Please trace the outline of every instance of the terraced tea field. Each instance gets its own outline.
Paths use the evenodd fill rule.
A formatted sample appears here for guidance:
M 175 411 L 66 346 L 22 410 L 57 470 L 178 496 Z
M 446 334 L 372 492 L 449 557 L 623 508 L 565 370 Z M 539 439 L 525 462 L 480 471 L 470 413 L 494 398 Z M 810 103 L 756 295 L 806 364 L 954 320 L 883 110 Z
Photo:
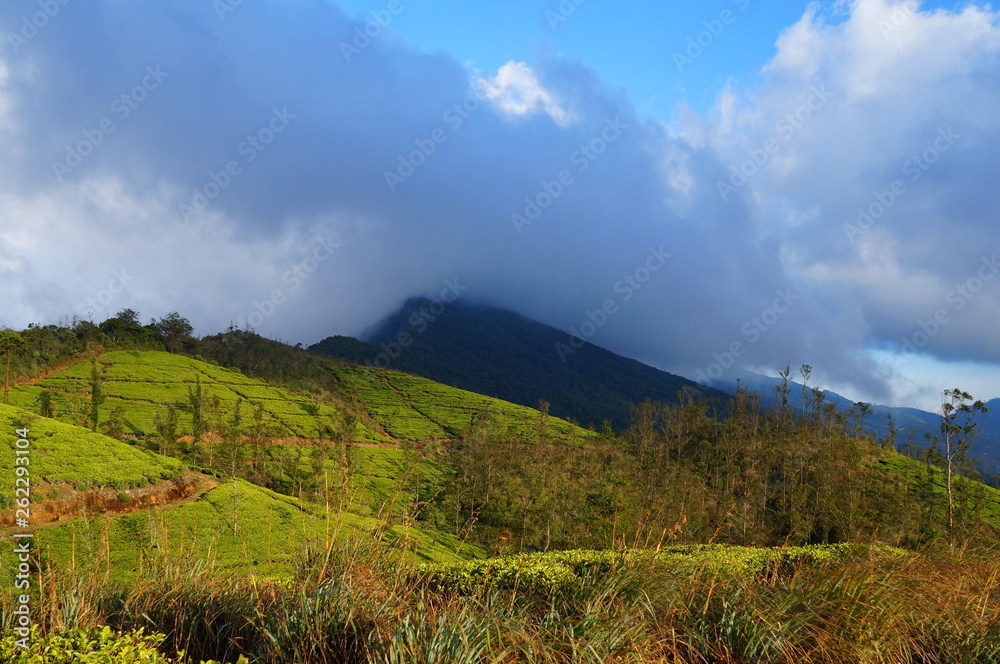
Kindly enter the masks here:
M 315 438 L 327 435 L 338 426 L 341 416 L 338 410 L 303 395 L 250 378 L 238 372 L 175 354 L 151 351 L 118 351 L 101 355 L 97 359 L 104 372 L 103 394 L 106 399 L 100 407 L 100 419 L 106 423 L 116 409 L 123 414 L 126 434 L 147 439 L 157 431 L 153 420 L 170 404 L 178 407 L 178 432 L 187 435 L 192 434 L 193 412 L 189 405 L 191 393 L 200 385 L 203 399 L 203 416 L 225 426 L 230 422 L 237 403 L 241 401 L 242 432 L 249 433 L 256 425 L 270 437 L 290 437 Z M 10 394 L 10 404 L 37 411 L 42 393 L 47 391 L 53 396 L 53 418 L 82 426 L 87 425 L 92 371 L 90 363 L 83 362 L 42 380 L 34 385 L 17 387 Z M 357 440 L 379 443 L 392 442 L 367 423 L 361 421 L 356 430 Z M 260 422 L 254 422 L 254 415 L 260 408 Z
M 15 430 L 29 427 L 30 475 L 32 485 L 67 484 L 81 490 L 99 487 L 120 489 L 139 488 L 158 481 L 176 478 L 181 472 L 183 464 L 178 460 L 154 454 L 84 429 L 41 417 L 16 407 L 0 405 L 0 440 L 13 440 Z M 0 457 L 0 506 L 5 506 L 14 497 L 15 455 L 12 447 L 4 443 Z
M 423 440 L 459 437 L 474 417 L 483 413 L 503 420 L 513 433 L 528 438 L 536 433 L 541 415 L 537 410 L 441 384 L 431 380 L 399 372 L 358 367 L 339 367 L 334 370 L 338 378 L 365 407 L 375 420 L 381 424 L 390 436 L 407 440 Z M 546 425 L 548 435 L 566 439 L 583 438 L 594 434 L 561 419 L 547 416 Z

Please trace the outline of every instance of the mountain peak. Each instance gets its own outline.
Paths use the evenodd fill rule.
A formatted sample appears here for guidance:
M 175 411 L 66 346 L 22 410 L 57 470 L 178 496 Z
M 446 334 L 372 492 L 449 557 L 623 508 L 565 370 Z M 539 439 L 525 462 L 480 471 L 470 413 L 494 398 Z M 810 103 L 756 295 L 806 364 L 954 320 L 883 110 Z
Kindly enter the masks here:
M 407 300 L 401 308 L 364 332 L 362 342 L 333 336 L 309 348 L 316 353 L 418 374 L 457 387 L 533 407 L 543 400 L 549 403 L 552 414 L 596 426 L 608 419 L 616 429 L 628 425 L 631 405 L 648 399 L 668 403 L 676 402 L 681 390 L 695 390 L 707 396 L 726 398 L 724 393 L 622 356 L 582 340 L 569 346 L 566 333 L 510 310 L 479 304 L 414 297 Z

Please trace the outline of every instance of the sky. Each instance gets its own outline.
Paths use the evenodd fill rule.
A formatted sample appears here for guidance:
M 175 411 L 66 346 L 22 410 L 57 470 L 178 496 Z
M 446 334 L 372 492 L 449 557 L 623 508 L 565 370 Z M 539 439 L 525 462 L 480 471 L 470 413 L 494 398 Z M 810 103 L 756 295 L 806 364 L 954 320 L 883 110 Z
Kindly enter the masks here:
M 130 0 L 10 0 L 0 9 L 0 327 L 106 318 L 129 306 L 149 319 L 177 310 L 203 335 L 247 325 L 269 337 L 308 345 L 334 334 L 359 335 L 414 295 L 507 307 L 613 351 L 704 382 L 720 381 L 745 368 L 772 374 L 784 364 L 813 366 L 811 383 L 874 403 L 934 408 L 945 388 L 960 387 L 985 400 L 1000 396 L 1000 294 L 996 175 L 1000 167 L 1000 21 L 989 5 L 865 0 L 817 3 L 720 0 L 700 4 L 580 1 L 479 3 L 438 0 Z

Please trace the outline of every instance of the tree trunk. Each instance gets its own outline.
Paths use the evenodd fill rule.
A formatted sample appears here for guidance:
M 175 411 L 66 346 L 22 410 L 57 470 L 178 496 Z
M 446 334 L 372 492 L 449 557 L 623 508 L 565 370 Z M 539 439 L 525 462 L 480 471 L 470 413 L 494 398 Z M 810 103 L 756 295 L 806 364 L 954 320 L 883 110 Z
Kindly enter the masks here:
M 12 353 L 8 353 L 6 359 L 5 373 L 4 384 L 3 403 L 6 405 L 8 402 L 9 376 L 9 371 L 11 360 Z

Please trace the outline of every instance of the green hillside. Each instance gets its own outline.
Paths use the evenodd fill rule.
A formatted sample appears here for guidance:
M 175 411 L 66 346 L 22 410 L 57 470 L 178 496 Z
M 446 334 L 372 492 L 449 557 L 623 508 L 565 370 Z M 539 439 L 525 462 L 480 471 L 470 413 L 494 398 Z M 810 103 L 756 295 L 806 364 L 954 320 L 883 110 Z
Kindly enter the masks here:
M 942 511 L 946 494 L 944 470 L 900 454 L 880 459 L 881 464 L 891 473 L 906 480 L 910 489 L 909 496 L 915 503 L 938 503 Z M 1000 530 L 1000 491 L 996 488 L 962 476 L 956 476 L 954 480 L 956 493 L 959 498 L 959 509 L 971 513 L 996 528 Z
M 166 407 L 176 408 L 178 436 L 193 436 L 195 391 L 201 389 L 201 418 L 204 431 L 230 429 L 237 402 L 242 402 L 239 432 L 244 435 L 261 434 L 267 437 L 328 438 L 336 436 L 343 426 L 347 405 L 360 405 L 361 417 L 354 419 L 351 440 L 361 443 L 397 444 L 403 441 L 420 441 L 456 438 L 476 414 L 486 412 L 509 418 L 520 430 L 531 430 L 540 415 L 534 410 L 396 372 L 326 363 L 332 389 L 340 393 L 321 401 L 310 395 L 275 386 L 236 371 L 184 356 L 155 351 L 116 351 L 97 356 L 98 369 L 102 372 L 100 418 L 105 431 L 118 411 L 127 436 L 148 439 L 157 435 L 156 417 L 164 418 Z M 88 427 L 93 366 L 82 362 L 27 386 L 16 387 L 10 391 L 10 403 L 39 413 L 41 394 L 50 393 L 54 419 Z M 565 421 L 549 417 L 551 426 L 566 435 L 578 430 Z
M 415 525 L 394 502 L 406 502 L 398 496 L 413 474 L 431 482 L 443 473 L 437 465 L 415 458 L 404 450 L 357 447 L 350 450 L 351 477 L 344 500 L 336 504 L 308 503 L 241 480 L 229 481 L 198 495 L 126 514 L 82 517 L 60 524 L 35 526 L 35 545 L 43 559 L 55 567 L 87 569 L 99 562 L 118 578 L 176 553 L 223 571 L 240 571 L 275 577 L 287 576 L 303 555 L 346 539 L 403 553 L 409 559 L 423 561 L 447 561 L 482 556 L 486 552 L 451 535 Z M 109 487 L 120 495 L 166 480 L 175 480 L 186 472 L 182 460 L 160 455 L 82 428 L 46 418 L 14 406 L 0 405 L 0 428 L 8 442 L 0 449 L 0 509 L 13 510 L 15 476 L 16 441 L 27 432 L 32 514 L 36 516 L 54 503 L 75 499 L 82 492 Z M 17 566 L 9 547 L 1 547 L 0 565 Z M 102 503 L 90 501 L 90 510 L 101 510 Z M 127 500 L 113 506 L 124 510 Z
M 84 429 L 45 418 L 13 406 L 0 405 L 0 451 L 0 504 L 6 505 L 14 494 L 15 472 L 15 431 L 27 428 L 30 454 L 30 476 L 32 485 L 68 484 L 79 488 L 106 487 L 121 489 L 142 487 L 165 479 L 174 479 L 180 475 L 183 465 L 181 461 L 148 452 Z
M 83 519 L 35 531 L 34 543 L 44 560 L 58 569 L 74 568 L 88 570 L 98 563 L 109 567 L 114 578 L 125 578 L 147 566 L 163 563 L 166 558 L 184 559 L 197 566 L 208 565 L 222 571 L 276 578 L 287 577 L 309 551 L 318 551 L 348 541 L 397 551 L 412 561 L 443 562 L 482 556 L 484 551 L 446 534 L 406 525 L 392 525 L 383 520 L 361 517 L 351 513 L 327 513 L 322 507 L 301 502 L 237 479 L 218 486 L 196 501 L 118 516 Z M 15 567 L 10 547 L 2 547 L 0 566 Z
M 429 379 L 389 370 L 374 369 L 357 366 L 342 366 L 333 370 L 348 391 L 357 398 L 371 416 L 393 437 L 406 440 L 418 440 L 459 437 L 476 415 L 487 414 L 502 418 L 514 427 L 519 433 L 527 435 L 537 427 L 541 415 L 537 410 L 438 383 Z M 593 434 L 559 418 L 546 417 L 547 424 L 557 436 L 585 436 Z
M 229 421 L 238 401 L 243 401 L 242 433 L 248 433 L 253 426 L 256 409 L 260 408 L 260 421 L 255 424 L 263 427 L 269 436 L 319 437 L 338 426 L 340 415 L 338 410 L 303 395 L 250 378 L 238 372 L 179 355 L 155 351 L 115 351 L 96 357 L 104 379 L 101 387 L 105 401 L 100 407 L 100 421 L 107 423 L 117 409 L 121 413 L 126 434 L 144 438 L 156 434 L 155 418 L 168 405 L 177 406 L 178 430 L 183 435 L 192 435 L 194 411 L 191 405 L 192 393 L 200 386 L 203 403 L 203 418 L 207 424 L 222 427 Z M 53 395 L 53 417 L 82 426 L 88 423 L 93 366 L 87 362 L 82 362 L 28 386 L 17 387 L 10 392 L 10 403 L 38 411 L 40 397 L 46 390 Z M 359 439 L 377 441 L 384 439 L 360 423 Z

